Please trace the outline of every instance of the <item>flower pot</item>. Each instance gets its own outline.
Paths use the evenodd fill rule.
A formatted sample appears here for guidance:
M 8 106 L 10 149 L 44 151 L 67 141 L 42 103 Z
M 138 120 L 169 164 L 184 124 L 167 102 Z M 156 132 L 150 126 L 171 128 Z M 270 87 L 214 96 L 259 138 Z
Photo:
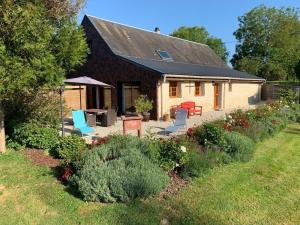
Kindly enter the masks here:
M 168 114 L 164 114 L 163 117 L 163 121 L 167 122 L 168 121 L 170 120 L 170 115 Z
M 143 112 L 142 115 L 143 116 L 143 120 L 144 122 L 148 122 L 150 119 L 150 113 L 148 112 Z

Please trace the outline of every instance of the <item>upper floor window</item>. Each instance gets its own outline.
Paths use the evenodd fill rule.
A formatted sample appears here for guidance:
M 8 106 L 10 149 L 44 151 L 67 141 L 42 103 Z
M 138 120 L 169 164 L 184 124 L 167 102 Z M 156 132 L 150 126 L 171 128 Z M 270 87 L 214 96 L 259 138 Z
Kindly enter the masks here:
M 180 92 L 179 88 L 178 83 L 177 81 L 170 81 L 169 84 L 169 97 L 174 98 L 179 97 L 180 95 L 179 90 Z

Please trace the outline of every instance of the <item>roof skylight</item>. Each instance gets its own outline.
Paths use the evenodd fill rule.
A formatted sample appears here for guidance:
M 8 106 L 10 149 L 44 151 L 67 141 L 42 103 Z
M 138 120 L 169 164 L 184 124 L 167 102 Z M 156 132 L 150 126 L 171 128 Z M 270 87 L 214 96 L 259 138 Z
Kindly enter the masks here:
M 173 59 L 169 53 L 167 51 L 157 50 L 157 52 L 162 59 L 166 61 L 173 61 Z

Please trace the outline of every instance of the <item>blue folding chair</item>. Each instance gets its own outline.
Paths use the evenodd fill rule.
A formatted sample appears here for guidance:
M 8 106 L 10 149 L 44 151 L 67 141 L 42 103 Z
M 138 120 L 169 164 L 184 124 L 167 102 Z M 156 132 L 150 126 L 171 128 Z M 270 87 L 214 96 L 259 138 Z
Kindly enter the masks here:
M 187 122 L 187 118 L 188 112 L 186 109 L 177 109 L 175 113 L 175 119 L 174 124 L 165 128 L 165 133 L 171 133 L 175 132 L 179 130 L 186 129 Z
M 75 110 L 77 111 L 72 111 L 73 122 L 74 124 L 74 128 L 79 130 L 82 136 L 85 134 L 87 135 L 95 131 L 93 128 L 89 127 L 87 123 L 85 118 L 84 111 L 82 110 Z

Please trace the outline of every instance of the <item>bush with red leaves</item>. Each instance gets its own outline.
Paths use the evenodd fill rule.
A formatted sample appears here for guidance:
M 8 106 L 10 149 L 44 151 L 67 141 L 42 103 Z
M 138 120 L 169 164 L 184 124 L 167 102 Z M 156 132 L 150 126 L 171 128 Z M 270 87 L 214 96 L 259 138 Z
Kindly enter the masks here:
M 187 136 L 189 137 L 193 137 L 194 128 L 193 130 L 193 128 L 189 128 L 187 131 Z
M 111 137 L 112 136 L 108 136 L 104 137 L 100 138 L 100 137 L 95 140 L 93 140 L 90 146 L 90 148 L 95 148 L 93 147 L 101 145 L 106 144 L 110 141 Z
M 69 167 L 66 168 L 65 167 L 61 177 L 58 179 L 63 182 L 68 182 L 70 177 L 73 173 L 73 169 Z

